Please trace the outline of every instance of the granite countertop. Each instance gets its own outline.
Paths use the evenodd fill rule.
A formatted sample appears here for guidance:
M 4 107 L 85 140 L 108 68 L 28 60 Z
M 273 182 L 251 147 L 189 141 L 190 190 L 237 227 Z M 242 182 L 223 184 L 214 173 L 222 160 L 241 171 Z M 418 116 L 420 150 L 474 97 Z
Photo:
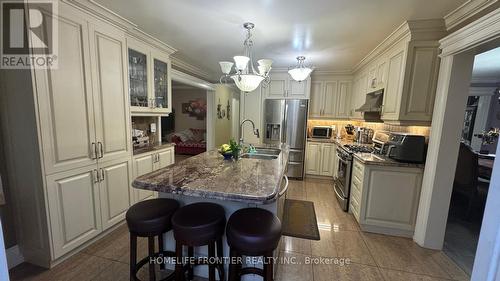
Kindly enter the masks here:
M 352 156 L 364 164 L 369 165 L 387 166 L 400 167 L 423 168 L 426 166 L 423 164 L 407 163 L 399 162 L 382 155 L 377 155 L 370 153 L 356 153 Z
M 175 143 L 165 143 L 163 144 L 151 146 L 147 146 L 136 149 L 133 150 L 133 155 L 136 155 L 153 151 L 164 149 L 170 147 L 175 146 Z
M 203 198 L 234 201 L 257 204 L 267 204 L 276 201 L 281 185 L 281 181 L 286 169 L 289 150 L 287 146 L 281 146 L 281 152 L 276 159 L 268 160 L 241 158 L 237 161 L 226 160 L 215 150 L 206 152 L 145 175 L 136 178 L 132 184 L 136 188 Z

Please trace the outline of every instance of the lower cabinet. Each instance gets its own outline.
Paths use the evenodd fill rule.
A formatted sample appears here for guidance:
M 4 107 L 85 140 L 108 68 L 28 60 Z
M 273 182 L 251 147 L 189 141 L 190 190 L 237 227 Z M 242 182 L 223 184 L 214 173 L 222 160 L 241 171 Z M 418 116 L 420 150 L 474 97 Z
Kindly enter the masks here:
M 125 214 L 132 202 L 131 198 L 130 186 L 132 178 L 132 172 L 131 161 L 127 160 L 128 161 L 114 161 L 108 164 L 99 170 L 100 172 L 100 192 L 101 214 L 103 231 L 120 222 L 125 218 Z
M 354 216 L 359 223 L 362 230 L 365 231 L 400 236 L 409 237 L 413 236 L 420 195 L 422 181 L 423 169 L 414 167 L 398 167 L 375 165 L 365 165 L 357 159 L 354 159 L 351 183 L 350 202 L 349 210 Z
M 130 205 L 130 187 L 131 174 L 130 159 L 128 158 L 90 166 L 50 175 L 46 177 L 48 192 L 48 206 L 50 217 L 50 224 L 53 242 L 54 258 L 58 258 L 74 249 L 99 234 L 104 230 L 123 220 L 126 211 Z
M 168 166 L 175 162 L 174 154 L 174 150 L 173 146 L 168 148 L 138 155 L 133 157 L 133 179 L 140 176 Z M 133 188 L 135 196 L 135 202 L 137 202 L 158 197 L 157 196 L 157 192 L 137 189 Z
M 333 177 L 336 169 L 336 146 L 334 143 L 308 142 L 306 150 L 306 174 L 313 175 L 326 176 Z

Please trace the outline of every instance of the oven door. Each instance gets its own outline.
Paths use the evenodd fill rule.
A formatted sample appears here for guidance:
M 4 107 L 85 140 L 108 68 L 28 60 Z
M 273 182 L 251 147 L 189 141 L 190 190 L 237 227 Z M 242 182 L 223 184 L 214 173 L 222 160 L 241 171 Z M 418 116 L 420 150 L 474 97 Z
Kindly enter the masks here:
M 343 158 L 341 154 L 337 154 L 338 163 L 337 168 L 338 166 L 337 176 L 334 181 L 334 187 L 336 195 L 341 207 L 344 211 L 348 211 L 348 205 L 350 186 L 350 182 L 351 172 L 352 160 Z

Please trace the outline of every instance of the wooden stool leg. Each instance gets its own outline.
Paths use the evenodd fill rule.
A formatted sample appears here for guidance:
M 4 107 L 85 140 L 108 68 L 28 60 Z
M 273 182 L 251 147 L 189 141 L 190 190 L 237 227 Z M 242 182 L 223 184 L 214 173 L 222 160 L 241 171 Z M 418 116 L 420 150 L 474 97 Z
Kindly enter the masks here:
M 239 273 L 239 269 L 240 271 L 241 266 L 237 261 L 238 254 L 234 249 L 230 249 L 229 271 L 228 281 L 236 281 L 240 279 L 239 277 L 238 279 Z
M 163 253 L 164 249 L 164 245 L 163 234 L 159 234 L 161 235 L 158 235 L 158 241 L 159 247 L 158 245 L 160 255 L 159 256 L 163 258 L 164 257 Z M 160 269 L 163 270 L 165 269 L 165 266 L 164 259 L 160 259 L 162 260 L 162 263 L 160 265 Z
M 130 233 L 130 279 L 131 281 L 135 281 L 137 260 L 137 235 Z
M 183 248 L 181 243 L 180 242 L 176 242 L 176 255 L 175 274 L 175 281 L 183 281 L 185 280 L 184 276 L 184 272 L 182 260 L 182 252 Z
M 188 280 L 193 280 L 194 276 L 194 265 L 190 263 L 188 263 Z M 190 261 L 194 256 L 194 248 L 191 246 L 189 246 L 188 249 L 188 255 Z
M 210 242 L 208 245 L 208 256 L 209 258 L 217 256 L 215 254 L 215 240 L 214 242 Z M 209 281 L 215 281 L 215 264 L 210 264 L 208 265 L 209 269 Z
M 150 236 L 149 238 L 148 236 L 148 254 L 150 258 L 154 256 L 155 252 L 155 241 L 154 236 Z M 154 281 L 156 280 L 155 271 L 155 264 L 150 261 L 149 264 L 149 279 L 150 281 Z
M 273 281 L 273 266 L 272 259 L 266 259 L 266 257 L 273 257 L 273 253 L 272 252 L 265 254 L 264 258 L 268 263 L 266 264 L 265 262 L 264 267 L 264 281 Z
M 225 279 L 224 261 L 223 259 L 224 255 L 223 250 L 223 242 L 222 238 L 219 238 L 216 243 L 217 249 L 217 256 L 220 260 L 220 262 L 218 266 L 219 279 L 220 281 L 224 281 Z

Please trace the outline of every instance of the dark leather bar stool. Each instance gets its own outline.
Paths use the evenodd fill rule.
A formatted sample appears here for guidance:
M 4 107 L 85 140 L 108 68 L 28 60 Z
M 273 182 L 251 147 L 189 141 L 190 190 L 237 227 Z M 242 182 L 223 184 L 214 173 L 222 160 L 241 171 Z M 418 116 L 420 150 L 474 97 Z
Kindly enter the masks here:
M 208 265 L 206 263 L 198 261 L 194 264 L 189 264 L 185 267 L 181 262 L 183 258 L 183 246 L 188 246 L 188 256 L 194 259 L 194 247 L 196 247 L 208 245 L 208 258 L 219 258 L 221 262 L 218 264 L 208 264 L 209 270 L 209 281 L 215 281 L 215 269 L 217 268 L 220 280 L 224 280 L 223 253 L 223 248 L 222 239 L 224 232 L 226 222 L 224 209 L 220 205 L 202 202 L 203 203 L 196 203 L 184 206 L 177 211 L 172 218 L 172 223 L 176 245 L 176 254 L 177 260 L 175 269 L 176 281 L 181 281 L 185 280 L 185 269 L 187 268 L 189 281 L 193 279 L 193 269 L 194 265 Z
M 278 217 L 266 210 L 258 208 L 245 208 L 234 212 L 230 217 L 227 224 L 226 235 L 228 243 L 230 247 L 230 260 L 233 261 L 242 255 L 256 257 L 261 256 L 266 260 L 271 261 L 269 258 L 273 257 L 273 251 L 277 248 L 281 235 L 281 223 Z M 264 263 L 263 269 L 251 267 L 242 268 L 242 264 L 231 262 L 229 266 L 229 281 L 241 280 L 241 276 L 247 274 L 256 274 L 262 276 L 264 281 L 273 281 L 273 266 L 272 262 Z
M 170 256 L 171 257 L 175 256 L 174 252 L 163 250 L 163 234 L 172 229 L 171 218 L 179 207 L 179 203 L 173 199 L 159 198 L 144 201 L 137 203 L 130 207 L 126 214 L 126 219 L 130 234 L 130 280 L 135 281 L 139 280 L 136 275 L 140 268 L 141 268 L 150 261 L 150 258 Z M 137 262 L 137 237 L 148 237 L 148 256 Z M 149 280 L 154 281 L 156 280 L 154 263 L 149 263 Z M 159 251 L 155 253 L 155 237 L 158 237 Z M 162 280 L 173 280 L 175 274 L 171 274 Z M 159 268 L 163 269 L 166 267 L 162 263 Z

